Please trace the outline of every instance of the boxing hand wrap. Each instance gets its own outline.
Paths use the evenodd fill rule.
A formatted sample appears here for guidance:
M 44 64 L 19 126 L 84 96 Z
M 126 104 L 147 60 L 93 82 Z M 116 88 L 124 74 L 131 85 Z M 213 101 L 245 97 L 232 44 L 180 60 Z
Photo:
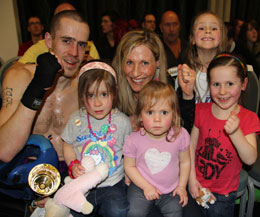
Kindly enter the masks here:
M 58 71 L 61 67 L 56 57 L 53 55 L 49 53 L 46 53 L 39 55 L 37 59 L 37 64 L 34 76 L 32 80 L 25 91 L 21 100 L 21 101 L 24 106 L 33 110 L 38 110 L 40 106 L 46 91 L 46 88 L 50 88 L 52 85 L 55 79 L 56 75 Z

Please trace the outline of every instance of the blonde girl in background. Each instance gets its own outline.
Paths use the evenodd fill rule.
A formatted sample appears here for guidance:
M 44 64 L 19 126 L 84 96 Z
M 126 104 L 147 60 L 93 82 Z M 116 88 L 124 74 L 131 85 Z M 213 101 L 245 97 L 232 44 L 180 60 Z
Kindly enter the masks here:
M 209 64 L 216 54 L 223 52 L 227 50 L 227 35 L 225 26 L 223 21 L 215 14 L 209 11 L 207 11 L 199 14 L 194 18 L 191 26 L 190 35 L 190 42 L 188 53 L 188 64 L 196 73 L 196 83 L 194 88 L 195 92 L 195 102 L 210 102 L 211 100 L 207 80 L 207 69 Z

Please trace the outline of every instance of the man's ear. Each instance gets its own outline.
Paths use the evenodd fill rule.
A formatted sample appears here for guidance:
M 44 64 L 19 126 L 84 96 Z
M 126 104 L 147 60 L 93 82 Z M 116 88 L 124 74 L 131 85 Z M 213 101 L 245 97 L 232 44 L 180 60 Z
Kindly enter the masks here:
M 45 35 L 45 42 L 46 46 L 50 49 L 52 48 L 52 37 L 50 33 L 48 32 L 46 32 Z
M 241 90 L 244 91 L 245 91 L 248 83 L 248 79 L 247 76 L 244 80 L 244 82 L 242 84 Z

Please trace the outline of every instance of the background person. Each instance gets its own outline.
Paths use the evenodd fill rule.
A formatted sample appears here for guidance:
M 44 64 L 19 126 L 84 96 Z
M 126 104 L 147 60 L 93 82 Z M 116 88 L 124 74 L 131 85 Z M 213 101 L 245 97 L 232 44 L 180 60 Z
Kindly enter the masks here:
M 227 30 L 227 36 L 228 44 L 227 51 L 232 52 L 233 52 L 233 49 L 234 51 L 236 45 L 235 40 L 235 29 L 232 23 L 228 22 L 224 22 L 225 25 Z
M 19 70 L 19 66 L 24 66 L 21 64 L 36 63 L 36 60 L 39 55 L 45 52 L 48 52 L 48 48 L 44 40 L 40 40 L 40 41 L 29 48 L 25 53 L 18 61 L 18 63 L 14 64 L 14 68 L 15 67 L 17 66 Z M 87 61 L 93 59 L 99 59 L 99 55 L 93 41 L 88 41 L 85 52 L 84 61 Z M 60 3 L 56 8 L 54 14 L 55 15 L 60 12 L 63 11 L 71 10 L 76 11 L 75 7 L 72 5 L 68 3 Z
M 143 28 L 152 32 L 154 32 L 156 28 L 156 19 L 154 15 L 149 13 L 145 15 L 142 22 L 142 26 Z
M 233 20 L 233 24 L 235 28 L 235 41 L 237 41 L 239 37 L 240 31 L 241 28 L 245 21 L 243 19 L 239 18 Z
M 167 11 L 162 14 L 160 24 L 159 26 L 162 34 L 162 39 L 167 59 L 167 67 L 169 68 L 176 67 L 180 64 L 182 64 L 186 62 L 187 56 L 187 50 L 188 44 L 186 40 L 180 37 L 181 24 L 179 18 L 179 17 L 176 12 L 172 11 Z
M 225 25 L 221 19 L 215 14 L 209 11 L 205 11 L 200 13 L 194 18 L 191 26 L 189 47 L 188 54 L 188 59 L 187 63 L 196 73 L 196 84 L 194 89 L 196 96 L 196 103 L 201 102 L 210 102 L 211 100 L 207 80 L 207 68 L 209 64 L 216 54 L 227 50 L 227 37 Z
M 116 51 L 117 43 L 118 43 L 115 39 L 116 36 L 114 30 L 115 26 L 115 22 L 119 20 L 119 15 L 114 11 L 107 11 L 102 14 L 101 19 L 102 34 L 99 38 L 95 43 L 101 59 L 107 60 L 108 62 L 112 62 L 114 56 Z M 120 30 L 119 28 L 118 31 Z
M 43 39 L 43 32 L 44 28 L 39 17 L 35 16 L 33 16 L 28 19 L 27 30 L 30 34 L 31 40 L 27 41 L 23 43 L 19 46 L 18 56 L 23 56 L 23 55 L 29 47 L 38 42 L 38 41 Z
M 257 22 L 253 20 L 249 20 L 251 21 L 246 22 L 241 26 L 240 33 L 238 39 L 236 43 L 236 46 L 233 52 L 238 54 L 242 56 L 246 62 L 248 64 L 253 66 L 253 70 L 259 78 L 260 70 L 260 50 L 259 35 L 258 37 L 259 31 L 258 33 L 259 29 Z

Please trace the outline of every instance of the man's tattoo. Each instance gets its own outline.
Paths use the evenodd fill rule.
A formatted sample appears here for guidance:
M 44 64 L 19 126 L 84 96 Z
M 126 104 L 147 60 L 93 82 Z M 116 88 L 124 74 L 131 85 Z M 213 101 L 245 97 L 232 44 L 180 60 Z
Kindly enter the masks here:
M 8 107 L 10 105 L 12 105 L 13 99 L 13 88 L 9 88 L 7 87 L 3 89 L 3 95 L 2 93 L 3 99 L 3 106 Z

